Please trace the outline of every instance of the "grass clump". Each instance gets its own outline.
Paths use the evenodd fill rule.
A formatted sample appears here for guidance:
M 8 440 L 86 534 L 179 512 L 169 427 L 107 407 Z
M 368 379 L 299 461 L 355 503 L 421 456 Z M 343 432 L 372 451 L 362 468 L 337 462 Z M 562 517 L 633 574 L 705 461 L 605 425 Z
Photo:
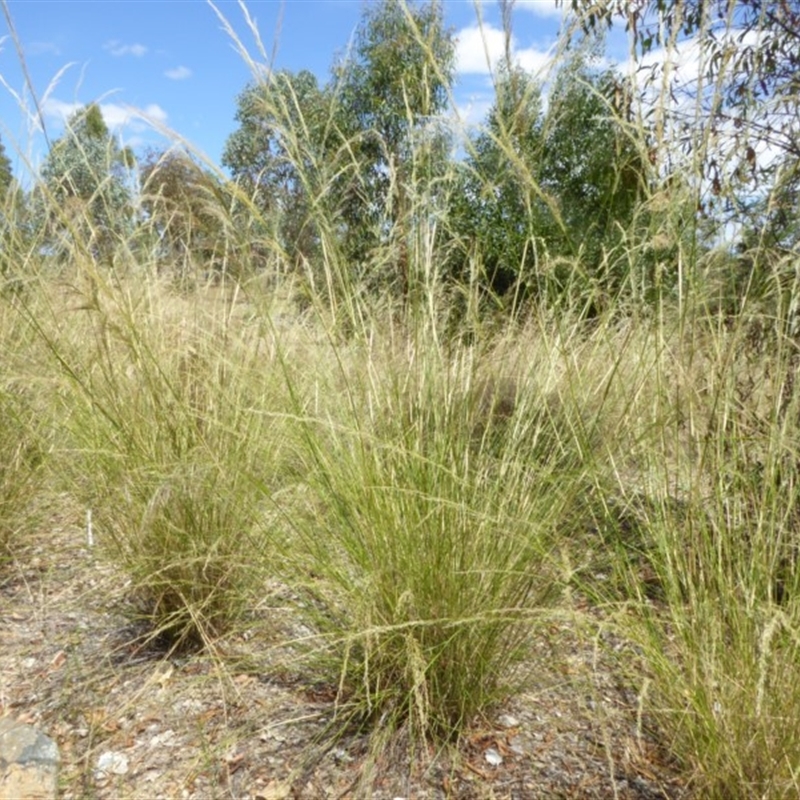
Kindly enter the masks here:
M 37 489 L 46 457 L 46 441 L 41 420 L 28 394 L 13 385 L 0 385 L 0 566 L 12 559 L 25 542 L 25 533 L 35 527 L 37 517 L 34 513 Z
M 379 120 L 347 80 L 320 88 L 312 75 L 264 74 L 257 64 L 243 137 L 271 131 L 270 165 L 228 184 L 187 156 L 151 159 L 139 220 L 126 202 L 126 227 L 110 227 L 73 197 L 80 225 L 49 207 L 65 238 L 58 262 L 42 246 L 44 233 L 12 238 L 42 282 L 27 278 L 16 305 L 51 355 L 53 409 L 63 424 L 62 473 L 70 493 L 91 511 L 101 551 L 128 579 L 135 612 L 173 644 L 212 643 L 262 598 L 268 580 L 277 576 L 305 626 L 292 642 L 337 687 L 338 720 L 371 726 L 379 743 L 401 730 L 413 740 L 455 740 L 475 717 L 512 692 L 532 670 L 530 645 L 553 609 L 574 611 L 574 591 L 619 636 L 640 645 L 636 667 L 619 669 L 640 695 L 640 715 L 680 763 L 699 796 L 796 797 L 800 788 L 799 693 L 793 682 L 800 646 L 800 550 L 796 240 L 773 249 L 718 247 L 697 219 L 703 175 L 664 175 L 652 134 L 634 113 L 636 86 L 607 84 L 578 61 L 562 79 L 564 135 L 540 108 L 540 87 L 512 68 L 501 79 L 485 133 L 469 143 L 463 163 L 450 162 L 430 111 L 413 110 L 403 74 L 394 86 L 406 107 Z M 19 358 L 0 379 L 0 546 L 12 552 L 41 453 L 33 398 L 18 389 Z M 606 147 L 582 168 L 604 167 L 594 194 L 587 176 L 562 196 L 566 172 L 597 135 L 605 131 L 628 166 L 610 163 Z M 438 75 L 427 89 L 450 85 L 408 7 L 392 5 L 389 19 L 421 47 L 420 75 Z M 540 155 L 573 138 L 579 143 L 540 172 Z M 2 319 L 2 340 L 19 356 L 27 345 Z M 279 323 L 270 306 L 280 294 L 296 297 Z M 371 46 L 358 48 L 355 78 L 368 73 Z M 608 219 L 589 219 L 595 196 L 608 200 Z M 80 294 L 55 298 L 69 278 Z
M 0 296 L 0 565 L 12 560 L 24 546 L 28 534 L 34 530 L 40 519 L 44 483 L 52 441 L 46 407 L 37 391 L 38 386 L 29 367 L 34 348 L 34 338 L 15 308 L 15 297 L 11 295 Z
M 507 389 L 492 399 L 480 360 L 466 353 L 452 363 L 433 348 L 418 350 L 411 343 L 394 348 L 361 347 L 339 364 L 348 374 L 345 397 L 337 396 L 339 415 L 310 420 L 306 430 L 307 458 L 316 505 L 299 532 L 314 578 L 307 587 L 314 598 L 312 622 L 327 639 L 339 665 L 340 699 L 350 714 L 390 730 L 407 729 L 416 737 L 453 738 L 475 716 L 509 693 L 525 671 L 530 642 L 545 611 L 560 592 L 559 574 L 551 558 L 556 532 L 572 501 L 579 469 L 566 470 L 557 456 L 535 451 L 536 437 L 559 436 L 541 410 L 542 394 L 530 383 L 518 389 L 519 402 Z
M 794 681 L 800 642 L 800 583 L 798 579 L 797 435 L 797 395 L 793 379 L 794 345 L 783 336 L 784 321 L 774 319 L 774 343 L 767 354 L 750 335 L 752 320 L 743 316 L 710 329 L 705 316 L 662 336 L 670 343 L 653 362 L 652 382 L 642 399 L 650 411 L 641 406 L 627 427 L 640 430 L 631 454 L 640 467 L 638 488 L 620 485 L 617 491 L 630 498 L 638 492 L 647 500 L 636 505 L 636 525 L 646 570 L 628 570 L 630 612 L 624 619 L 626 633 L 642 645 L 646 672 L 631 677 L 657 730 L 683 766 L 697 794 L 704 797 L 757 796 L 796 797 L 800 746 L 792 720 L 800 710 L 800 698 Z
M 67 325 L 60 325 L 56 314 L 41 328 L 66 379 L 64 402 L 68 409 L 72 490 L 92 513 L 101 550 L 128 578 L 135 613 L 148 619 L 152 632 L 175 644 L 208 644 L 230 628 L 253 600 L 271 569 L 273 532 L 268 522 L 269 495 L 282 479 L 285 439 L 273 413 L 281 406 L 269 362 L 255 327 L 251 336 L 233 336 L 231 316 L 235 309 L 228 301 L 177 296 L 159 282 L 142 289 L 132 283 L 102 283 L 94 304 L 73 314 Z

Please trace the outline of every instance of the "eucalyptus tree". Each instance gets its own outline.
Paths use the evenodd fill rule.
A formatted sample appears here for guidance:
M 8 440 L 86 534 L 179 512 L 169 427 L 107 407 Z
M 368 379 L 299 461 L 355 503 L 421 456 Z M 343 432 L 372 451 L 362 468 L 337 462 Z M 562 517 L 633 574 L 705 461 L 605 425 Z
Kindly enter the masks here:
M 421 205 L 433 203 L 438 180 L 447 172 L 450 141 L 443 120 L 448 104 L 455 63 L 455 43 L 452 33 L 445 27 L 441 2 L 413 4 L 397 0 L 382 0 L 367 6 L 356 33 L 351 53 L 334 66 L 334 87 L 339 99 L 341 126 L 357 160 L 358 183 L 344 212 L 352 256 L 357 260 L 367 258 L 370 248 L 386 242 L 387 236 L 397 244 L 396 276 L 403 291 L 409 289 L 408 239 L 415 216 L 419 220 Z
M 162 243 L 173 265 L 178 266 L 192 262 L 206 270 L 212 267 L 216 258 L 225 249 L 225 238 L 227 207 L 222 186 L 215 175 L 203 167 L 184 150 L 173 148 L 166 151 L 149 151 L 141 162 L 139 169 L 141 189 L 140 204 L 147 217 L 147 223 Z
M 386 280 L 407 286 L 407 244 L 413 210 L 435 193 L 437 177 L 445 172 L 448 143 L 442 122 L 454 67 L 454 40 L 444 26 L 440 3 L 407 5 L 400 0 L 383 0 L 366 6 L 350 54 L 333 65 L 331 81 L 322 86 L 311 72 L 272 71 L 244 89 L 237 99 L 237 128 L 228 138 L 222 160 L 285 257 L 293 264 L 335 259 L 356 277 L 365 276 L 372 283 Z M 377 250 L 397 253 L 394 274 L 372 274 Z M 425 187 L 426 198 L 418 198 L 419 187 Z
M 41 169 L 42 185 L 38 194 L 38 208 L 46 227 L 50 246 L 62 251 L 88 250 L 95 256 L 106 258 L 110 256 L 115 236 L 130 233 L 133 214 L 129 172 L 135 163 L 131 150 L 121 148 L 109 131 L 99 107 L 93 103 L 75 112 L 67 121 L 64 134 L 52 146 Z
M 513 289 L 516 294 L 557 297 L 582 276 L 583 283 L 607 291 L 617 289 L 622 277 L 608 270 L 609 256 L 620 236 L 632 223 L 641 199 L 645 169 L 640 151 L 627 136 L 614 100 L 621 90 L 620 79 L 611 72 L 593 70 L 584 51 L 579 50 L 559 67 L 549 87 L 547 107 L 542 100 L 542 86 L 518 65 L 502 64 L 495 79 L 495 101 L 481 131 L 471 140 L 468 158 L 460 167 L 462 189 L 453 196 L 453 225 L 462 255 L 453 264 L 462 281 L 478 257 L 488 289 L 501 296 Z
M 542 159 L 544 116 L 540 85 L 519 66 L 506 63 L 499 66 L 495 81 L 495 101 L 479 133 L 470 141 L 468 157 L 458 165 L 458 189 L 452 194 L 449 218 L 456 245 L 450 266 L 457 281 L 467 280 L 477 257 L 488 289 L 501 296 L 534 274 L 536 258 L 534 237 L 541 234 L 545 225 L 543 196 L 538 185 L 537 171 Z
M 295 73 L 284 70 L 269 74 L 257 82 L 247 86 L 237 99 L 236 120 L 239 126 L 228 138 L 221 161 L 231 172 L 264 228 L 271 232 L 288 260 L 293 263 L 315 258 L 319 244 L 318 220 L 312 211 L 317 207 L 324 189 L 325 175 L 333 170 L 339 138 L 332 120 L 333 99 L 327 86 L 320 86 L 315 76 L 306 70 Z
M 632 36 L 638 58 L 650 65 L 655 79 L 663 81 L 663 67 L 672 71 L 668 97 L 662 97 L 660 113 L 668 117 L 660 127 L 671 138 L 657 142 L 662 163 L 683 150 L 685 163 L 693 164 L 697 175 L 697 204 L 704 216 L 715 216 L 724 223 L 733 218 L 750 223 L 776 241 L 797 242 L 794 203 L 800 190 L 800 39 L 800 7 L 797 3 L 757 0 L 570 0 L 571 7 L 579 16 L 585 31 L 623 21 Z M 681 51 L 687 56 L 683 60 L 676 57 Z
M 577 258 L 592 277 L 611 284 L 604 288 L 614 289 L 620 275 L 608 274 L 600 275 L 599 270 L 614 266 L 610 254 L 622 233 L 627 232 L 642 199 L 647 170 L 644 153 L 627 126 L 629 109 L 625 98 L 630 94 L 625 80 L 612 70 L 595 70 L 580 50 L 575 57 L 565 63 L 556 75 L 548 100 L 548 107 L 543 126 L 543 156 L 539 171 L 540 186 L 545 195 L 558 201 L 549 205 L 553 219 L 546 233 L 555 254 Z
M 7 192 L 12 185 L 13 177 L 11 162 L 6 153 L 2 140 L 0 140 L 0 201 L 4 198 Z
M 23 231 L 18 228 L 21 212 L 25 205 L 22 191 L 15 183 L 13 176 L 11 162 L 6 154 L 4 145 L 0 139 L 0 280 L 1 289 L 8 274 L 13 270 L 15 261 L 14 244 L 20 237 Z

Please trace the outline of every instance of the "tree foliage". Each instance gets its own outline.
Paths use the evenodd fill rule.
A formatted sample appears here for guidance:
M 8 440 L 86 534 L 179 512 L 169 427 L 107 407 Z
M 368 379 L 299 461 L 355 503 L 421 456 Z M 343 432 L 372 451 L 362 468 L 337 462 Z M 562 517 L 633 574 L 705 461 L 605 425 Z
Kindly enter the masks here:
M 336 249 L 353 274 L 377 270 L 369 258 L 378 246 L 394 240 L 402 252 L 409 232 L 403 221 L 410 215 L 409 187 L 424 174 L 430 187 L 436 174 L 447 170 L 446 138 L 437 122 L 445 108 L 453 69 L 454 43 L 443 24 L 441 8 L 437 2 L 408 6 L 398 0 L 382 0 L 366 7 L 350 56 L 335 63 L 331 82 L 321 86 L 311 72 L 276 71 L 244 89 L 237 101 L 237 128 L 227 141 L 222 161 L 254 204 L 290 265 L 302 262 L 304 268 L 319 259 L 324 237 L 328 259 Z M 379 281 L 396 279 L 395 275 L 380 274 Z
M 11 186 L 13 181 L 13 176 L 11 162 L 6 153 L 2 140 L 0 140 L 0 200 L 3 199 Z
M 766 0 L 594 0 L 571 0 L 572 7 L 581 17 L 586 30 L 624 18 L 642 57 L 661 47 L 672 48 L 676 42 L 697 42 L 701 58 L 697 77 L 686 77 L 686 67 L 673 70 L 677 77 L 670 88 L 672 100 L 690 97 L 693 103 L 675 103 L 670 112 L 677 134 L 668 145 L 672 150 L 682 147 L 700 162 L 704 182 L 700 206 L 704 213 L 749 220 L 759 228 L 767 227 L 780 240 L 781 220 L 790 220 L 793 211 L 787 204 L 800 188 L 800 87 L 797 76 L 800 71 L 800 7 L 797 3 Z M 770 202 L 771 212 L 765 215 L 763 198 L 774 188 L 778 189 Z M 654 77 L 663 62 L 662 58 L 654 67 Z
M 319 187 L 314 185 L 324 167 L 330 167 L 335 155 L 337 136 L 331 120 L 333 109 L 331 95 L 327 87 L 320 87 L 314 74 L 304 70 L 298 73 L 279 71 L 246 88 L 238 97 L 236 119 L 240 126 L 227 140 L 222 160 L 267 222 L 271 224 L 285 254 L 291 262 L 313 256 L 319 241 L 310 212 L 314 197 L 319 194 Z
M 543 138 L 543 110 L 540 87 L 520 67 L 503 65 L 496 80 L 496 97 L 483 129 L 472 139 L 469 158 L 459 166 L 458 188 L 452 195 L 451 222 L 467 259 L 478 257 L 492 291 L 503 295 L 524 275 L 533 275 L 537 256 L 531 244 L 534 236 L 542 232 L 542 204 L 535 173 L 541 161 Z M 462 260 L 456 266 L 457 278 L 462 279 L 469 265 Z
M 619 231 L 629 225 L 641 196 L 642 184 L 646 170 L 641 153 L 625 129 L 625 109 L 619 98 L 626 96 L 624 81 L 612 70 L 594 71 L 580 54 L 559 71 L 550 95 L 543 133 L 543 160 L 541 166 L 541 187 L 548 196 L 557 198 L 559 220 L 555 235 L 562 241 L 554 247 L 557 253 L 579 256 L 593 270 L 606 258 L 608 249 L 614 246 Z
M 27 205 L 24 194 L 18 184 L 14 181 L 11 162 L 6 154 L 4 145 L 0 139 L 0 289 L 4 288 L 7 279 L 17 267 L 15 253 L 17 245 L 29 235 L 26 217 Z
M 225 209 L 222 201 L 220 184 L 215 176 L 203 168 L 183 150 L 172 149 L 165 152 L 149 151 L 140 165 L 140 179 L 142 187 L 141 205 L 173 259 L 190 255 L 211 266 L 223 239 Z
M 387 232 L 397 242 L 399 278 L 404 291 L 408 289 L 407 238 L 407 217 L 410 212 L 410 183 L 423 178 L 432 187 L 447 168 L 449 140 L 440 120 L 447 107 L 455 63 L 455 43 L 451 32 L 445 28 L 441 3 L 436 1 L 411 5 L 398 0 L 383 0 L 368 6 L 356 33 L 352 53 L 334 67 L 336 91 L 341 100 L 341 124 L 358 158 L 359 189 L 343 212 L 349 228 L 351 258 L 362 261 Z
M 114 234 L 126 231 L 132 219 L 131 196 L 127 173 L 133 161 L 131 151 L 121 148 L 108 130 L 99 107 L 94 103 L 76 112 L 68 119 L 64 135 L 54 143 L 43 164 L 41 174 L 48 197 L 41 205 L 51 241 L 56 247 L 70 240 L 72 246 L 87 247 L 97 255 L 108 255 Z
M 458 236 L 467 253 L 479 256 L 490 289 L 499 296 L 513 288 L 536 294 L 565 291 L 565 283 L 581 271 L 590 280 L 619 281 L 620 277 L 598 272 L 611 264 L 610 254 L 623 231 L 629 227 L 638 207 L 645 169 L 637 149 L 627 136 L 614 101 L 620 91 L 620 79 L 612 72 L 592 69 L 583 51 L 578 51 L 558 72 L 550 89 L 546 111 L 543 106 L 540 86 L 518 66 L 504 66 L 497 76 L 495 101 L 483 130 L 473 139 L 469 157 L 461 168 L 461 190 L 455 193 L 453 215 Z M 540 270 L 540 265 L 558 263 L 563 258 L 570 275 L 560 275 L 558 269 Z M 461 270 L 469 267 L 462 261 Z
M 444 27 L 441 4 L 434 1 L 419 5 L 407 5 L 397 0 L 383 0 L 368 7 L 357 31 L 352 55 L 335 67 L 345 113 L 358 132 L 364 133 L 376 166 L 394 158 L 401 162 L 408 159 L 414 132 L 424 128 L 445 110 L 453 75 L 455 46 L 452 36 Z

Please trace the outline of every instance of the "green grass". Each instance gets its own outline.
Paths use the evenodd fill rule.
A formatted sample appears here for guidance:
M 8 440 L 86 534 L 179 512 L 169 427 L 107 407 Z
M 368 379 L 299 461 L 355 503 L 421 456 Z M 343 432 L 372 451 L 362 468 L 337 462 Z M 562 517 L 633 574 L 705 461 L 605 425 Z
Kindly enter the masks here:
M 57 388 L 36 399 L 59 423 L 58 469 L 41 477 L 40 492 L 66 487 L 93 515 L 99 551 L 129 578 L 131 611 L 174 642 L 212 644 L 260 601 L 270 580 L 291 587 L 293 611 L 311 634 L 293 644 L 297 669 L 338 686 L 339 721 L 385 731 L 409 730 L 414 740 L 456 737 L 471 720 L 531 680 L 530 643 L 545 633 L 548 616 L 570 608 L 576 592 L 604 609 L 605 621 L 642 649 L 639 673 L 620 665 L 620 676 L 640 692 L 651 730 L 675 754 L 700 796 L 728 796 L 738 789 L 787 797 L 797 791 L 798 743 L 789 722 L 800 699 L 792 679 L 798 655 L 797 502 L 797 392 L 791 380 L 795 346 L 775 330 L 754 340 L 751 318 L 731 326 L 670 315 L 622 321 L 612 316 L 590 325 L 534 314 L 528 323 L 436 347 L 433 335 L 365 309 L 359 336 L 327 335 L 328 316 L 276 326 L 259 290 L 234 298 L 214 288 L 184 295 L 160 281 L 97 281 L 95 306 L 79 298 L 54 300 L 47 283 L 29 287 L 27 305 L 50 363 L 37 386 Z M 16 417 L 34 433 L 33 417 Z
M 46 456 L 46 437 L 38 424 L 37 413 L 28 394 L 13 385 L 0 386 L 0 473 L 0 567 L 15 556 L 24 545 L 27 533 L 35 526 L 35 505 L 39 479 Z
M 360 346 L 339 357 L 346 393 L 335 398 L 328 418 L 313 418 L 303 424 L 310 480 L 315 500 L 297 531 L 316 579 L 307 587 L 322 607 L 314 619 L 339 659 L 342 698 L 356 714 L 397 724 L 408 721 L 417 735 L 455 735 L 477 712 L 509 693 L 514 669 L 525 662 L 526 645 L 540 621 L 542 609 L 558 596 L 558 575 L 551 555 L 559 523 L 573 500 L 579 465 L 566 470 L 552 451 L 535 456 L 537 438 L 557 439 L 541 393 L 528 375 L 512 396 L 489 397 L 479 359 L 466 352 L 453 362 L 431 348 L 418 351 L 409 343 L 398 347 Z
M 269 576 L 277 533 L 267 521 L 272 515 L 269 497 L 285 483 L 288 466 L 280 418 L 280 370 L 264 349 L 265 341 L 255 325 L 231 338 L 231 316 L 237 312 L 235 300 L 223 297 L 193 309 L 161 282 L 117 284 L 94 274 L 95 299 L 65 307 L 59 302 L 36 306 L 36 324 L 62 387 L 57 399 L 66 434 L 62 441 L 62 473 L 71 492 L 92 514 L 100 548 L 130 578 L 132 607 L 151 622 L 154 632 L 178 644 L 213 643 L 215 637 L 231 626 Z
M 31 370 L 29 361 L 35 351 L 35 339 L 29 327 L 13 307 L 13 296 L 0 305 L 0 426 L 0 568 L 23 553 L 30 536 L 42 518 L 43 507 L 47 504 L 49 492 L 41 490 L 41 484 L 46 478 L 52 439 L 52 432 L 46 403 L 42 403 L 45 383 Z
M 800 699 L 793 682 L 798 660 L 798 545 L 800 532 L 797 502 L 798 437 L 796 425 L 798 396 L 793 384 L 794 344 L 782 337 L 783 320 L 775 320 L 762 343 L 745 340 L 754 320 L 742 319 L 729 330 L 697 324 L 689 356 L 698 370 L 667 386 L 657 404 L 673 421 L 653 429 L 661 441 L 648 437 L 641 455 L 656 477 L 655 488 L 665 500 L 682 499 L 682 504 L 656 503 L 642 513 L 641 528 L 649 540 L 648 559 L 662 591 L 663 603 L 638 602 L 631 633 L 643 642 L 652 671 L 649 699 L 662 730 L 703 796 L 723 797 L 741 793 L 782 798 L 796 795 L 800 753 L 791 720 Z

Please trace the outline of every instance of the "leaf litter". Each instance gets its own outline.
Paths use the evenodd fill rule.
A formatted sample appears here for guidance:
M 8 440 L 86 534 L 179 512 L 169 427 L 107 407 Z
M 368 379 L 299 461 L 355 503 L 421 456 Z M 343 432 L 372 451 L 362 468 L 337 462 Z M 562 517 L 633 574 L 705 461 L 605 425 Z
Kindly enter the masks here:
M 373 798 L 377 800 L 533 800 L 537 798 L 619 798 L 623 800 L 651 800 L 689 797 L 676 768 L 642 729 L 634 693 L 619 684 L 611 663 L 564 624 L 535 646 L 535 678 L 529 691 L 509 699 L 492 718 L 475 720 L 454 747 L 413 749 L 399 740 L 375 753 L 363 731 L 326 742 L 325 732 L 334 715 L 335 688 L 312 685 L 281 667 L 270 654 L 277 652 L 274 625 L 254 615 L 247 628 L 214 645 L 225 659 L 204 652 L 176 656 L 142 643 L 142 633 L 124 613 L 126 583 L 90 549 L 81 533 L 81 514 L 67 510 L 56 516 L 0 582 L 0 714 L 34 725 L 57 741 L 62 759 L 60 794 L 62 800 L 152 798 L 263 800 Z

